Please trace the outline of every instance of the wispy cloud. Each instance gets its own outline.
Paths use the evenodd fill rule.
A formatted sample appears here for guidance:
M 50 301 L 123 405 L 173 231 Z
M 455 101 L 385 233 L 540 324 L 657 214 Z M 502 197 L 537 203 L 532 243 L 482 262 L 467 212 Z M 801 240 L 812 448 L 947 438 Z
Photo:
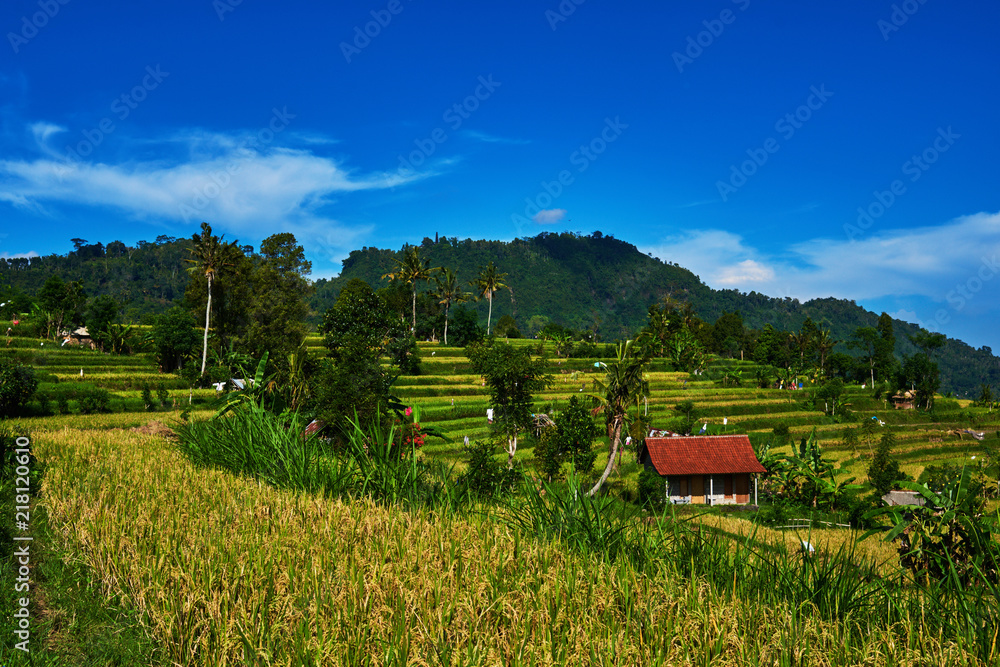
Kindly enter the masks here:
M 487 143 L 499 143 L 520 145 L 531 144 L 530 140 L 514 138 L 506 138 L 493 135 L 483 132 L 475 130 L 464 130 L 463 134 L 472 139 Z
M 541 210 L 531 218 L 538 224 L 554 224 L 563 221 L 567 212 L 565 209 L 551 209 L 549 210 Z
M 32 258 L 41 256 L 37 252 L 33 251 L 27 251 L 29 252 L 11 254 L 7 252 L 0 253 L 0 259 L 4 260 L 18 258 Z
M 50 138 L 65 129 L 51 123 L 36 123 L 30 127 L 42 157 L 0 160 L 0 201 L 41 214 L 46 204 L 68 204 L 114 208 L 138 220 L 197 224 L 204 219 L 224 232 L 261 238 L 279 228 L 292 232 L 334 262 L 345 256 L 370 228 L 345 225 L 326 214 L 336 197 L 360 191 L 388 189 L 428 177 L 428 173 L 402 173 L 361 174 L 328 157 L 316 155 L 310 149 L 275 146 L 248 147 L 239 135 L 187 129 L 148 143 L 161 144 L 153 153 L 166 156 L 156 160 L 103 163 L 65 160 L 47 148 Z
M 945 302 L 950 292 L 969 282 L 979 280 L 995 294 L 1000 288 L 1000 267 L 995 277 L 983 278 L 1000 259 L 1000 213 L 980 213 L 955 219 L 940 225 L 874 233 L 858 241 L 818 238 L 765 252 L 746 243 L 743 237 L 724 230 L 699 230 L 662 239 L 659 243 L 640 248 L 666 261 L 673 261 L 693 271 L 710 286 L 762 292 L 774 296 L 788 296 L 802 300 L 830 296 L 849 299 L 873 299 L 885 297 L 918 296 L 940 303 Z M 982 308 L 997 301 L 995 297 L 978 299 L 977 305 Z

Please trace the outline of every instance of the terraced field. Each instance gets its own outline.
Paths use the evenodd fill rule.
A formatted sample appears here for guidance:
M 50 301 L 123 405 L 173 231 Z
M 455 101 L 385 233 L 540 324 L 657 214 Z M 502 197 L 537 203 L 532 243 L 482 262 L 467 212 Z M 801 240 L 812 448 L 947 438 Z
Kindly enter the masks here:
M 679 417 L 674 408 L 681 401 L 692 400 L 700 422 L 707 423 L 709 434 L 742 432 L 764 436 L 780 424 L 788 425 L 792 438 L 804 437 L 815 428 L 827 455 L 835 458 L 854 475 L 863 478 L 870 447 L 862 441 L 854 448 L 843 445 L 843 429 L 875 416 L 897 434 L 897 456 L 906 472 L 916 477 L 929 465 L 969 462 L 998 436 L 999 416 L 954 400 L 939 398 L 933 416 L 919 411 L 897 411 L 858 386 L 848 387 L 845 399 L 856 421 L 842 425 L 807 403 L 809 385 L 802 392 L 757 387 L 745 379 L 742 386 L 720 386 L 719 377 L 739 370 L 744 378 L 752 377 L 757 366 L 740 360 L 716 360 L 699 376 L 666 370 L 664 363 L 656 360 L 647 374 L 652 394 L 639 408 L 651 416 L 655 428 L 669 428 Z M 78 411 L 76 393 L 92 386 L 109 390 L 113 412 L 145 412 L 140 390 L 147 383 L 154 392 L 162 387 L 169 395 L 166 408 L 157 408 L 166 414 L 149 417 L 169 421 L 171 413 L 185 408 L 206 409 L 217 395 L 213 389 L 190 389 L 179 375 L 160 373 L 150 355 L 116 356 L 19 337 L 8 349 L 43 373 L 41 390 L 54 396 L 66 394 L 71 412 Z M 474 373 L 463 349 L 424 341 L 420 345 L 421 375 L 398 377 L 394 392 L 405 402 L 422 407 L 422 420 L 447 434 L 448 441 L 432 440 L 425 448 L 426 454 L 463 466 L 462 442 L 467 435 L 472 441 L 489 435 L 486 413 L 488 397 L 482 378 Z M 598 358 L 556 358 L 551 345 L 524 339 L 509 342 L 547 355 L 553 383 L 536 397 L 536 410 L 550 415 L 564 408 L 572 396 L 586 396 L 601 371 Z M 987 441 L 980 442 L 948 433 L 968 429 L 987 432 Z M 321 336 L 313 335 L 306 340 L 310 353 L 322 357 L 325 353 Z M 532 455 L 530 439 L 522 441 L 517 459 L 528 460 Z M 594 445 L 606 452 L 606 441 Z

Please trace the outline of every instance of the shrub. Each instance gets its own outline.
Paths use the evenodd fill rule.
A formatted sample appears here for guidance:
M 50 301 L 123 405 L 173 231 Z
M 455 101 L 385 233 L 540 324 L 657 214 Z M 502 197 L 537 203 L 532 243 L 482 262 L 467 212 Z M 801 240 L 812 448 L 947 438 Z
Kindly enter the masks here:
M 880 495 L 884 495 L 897 486 L 897 482 L 906 479 L 906 475 L 900 471 L 899 462 L 889 457 L 892 447 L 895 443 L 895 436 L 891 431 L 887 431 L 882 436 L 868 469 L 868 476 L 869 480 Z
M 141 393 L 142 401 L 146 411 L 153 411 L 155 407 L 153 400 L 151 389 L 148 383 L 144 383 L 142 387 L 142 395 Z
M 656 510 L 662 510 L 666 505 L 665 481 L 662 476 L 646 467 L 643 467 L 638 476 L 638 488 L 639 502 L 644 505 L 648 504 L 652 508 Z
M 541 430 L 535 441 L 533 452 L 536 463 L 536 468 L 543 477 L 550 482 L 563 478 L 562 465 L 565 459 L 565 453 L 559 436 L 558 427 L 550 426 Z
M 33 368 L 8 359 L 0 360 L 0 416 L 9 416 L 20 411 L 37 390 L 38 382 Z
M 35 396 L 39 406 L 40 413 L 43 415 L 48 415 L 52 414 L 51 403 L 51 396 L 46 392 L 37 392 Z
M 110 394 L 106 389 L 95 388 L 82 393 L 78 398 L 79 409 L 82 414 L 86 414 L 106 412 L 110 412 Z
M 169 399 L 169 393 L 165 387 L 163 383 L 160 383 L 156 392 L 157 398 L 163 407 L 168 407 Z
M 471 493 L 483 498 L 496 498 L 508 494 L 522 477 L 521 471 L 517 468 L 509 468 L 503 463 L 495 458 L 494 454 L 498 446 L 497 442 L 492 440 L 476 441 L 472 444 L 463 448 L 469 456 L 469 462 L 467 470 L 460 475 L 457 482 L 460 487 L 465 486 Z
M 69 414 L 70 410 L 69 406 L 68 399 L 64 393 L 58 393 L 56 396 L 56 403 L 57 409 L 60 414 Z

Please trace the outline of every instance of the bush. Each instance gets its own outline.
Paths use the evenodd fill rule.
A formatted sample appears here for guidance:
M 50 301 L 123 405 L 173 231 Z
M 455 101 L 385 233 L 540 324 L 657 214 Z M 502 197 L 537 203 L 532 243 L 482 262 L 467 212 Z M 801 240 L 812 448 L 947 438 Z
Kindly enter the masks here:
M 656 510 L 662 510 L 666 505 L 666 495 L 665 482 L 662 476 L 655 472 L 644 466 L 640 472 L 638 478 L 638 492 L 640 504 L 647 505 Z
M 69 414 L 70 410 L 68 400 L 65 393 L 59 393 L 56 397 L 56 403 L 57 409 L 60 414 Z
M 39 405 L 39 410 L 42 415 L 52 415 L 51 402 L 51 396 L 46 392 L 36 392 L 36 399 Z
M 142 387 L 142 391 L 141 395 L 143 404 L 146 411 L 151 411 L 155 410 L 151 389 L 148 383 L 144 383 Z
M 8 359 L 2 359 L 0 363 L 0 416 L 10 416 L 20 411 L 37 390 L 38 384 L 34 369 L 21 363 Z
M 460 475 L 457 481 L 458 487 L 465 487 L 471 493 L 482 498 L 497 498 L 508 494 L 522 477 L 521 471 L 517 468 L 508 468 L 505 464 L 494 457 L 498 444 L 491 440 L 481 441 L 476 441 L 463 449 L 469 454 L 469 462 L 467 470 Z
M 157 398 L 163 407 L 169 407 L 169 393 L 163 384 L 164 383 L 160 383 L 156 392 Z
M 110 394 L 106 389 L 95 388 L 82 393 L 78 398 L 79 411 L 83 414 L 110 412 Z

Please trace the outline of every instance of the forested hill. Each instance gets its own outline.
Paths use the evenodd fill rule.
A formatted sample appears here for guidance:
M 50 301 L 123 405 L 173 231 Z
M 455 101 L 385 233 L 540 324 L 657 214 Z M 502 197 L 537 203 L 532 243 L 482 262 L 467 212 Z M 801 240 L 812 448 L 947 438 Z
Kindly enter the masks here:
M 701 319 L 713 323 L 723 312 L 739 312 L 747 329 L 762 329 L 767 323 L 780 330 L 797 331 L 807 317 L 832 332 L 834 339 L 848 341 L 859 326 L 876 327 L 879 315 L 866 310 L 852 301 L 828 298 L 800 302 L 789 298 L 774 298 L 754 292 L 710 289 L 693 272 L 642 253 L 633 245 L 598 232 L 588 236 L 544 233 L 535 237 L 508 242 L 449 238 L 423 239 L 419 254 L 434 267 L 449 267 L 466 286 L 488 262 L 493 261 L 500 271 L 508 274 L 504 282 L 510 287 L 494 296 L 493 321 L 511 314 L 523 332 L 533 333 L 550 321 L 575 330 L 593 329 L 603 341 L 632 336 L 644 325 L 649 306 L 667 296 L 690 302 Z M 959 340 L 948 339 L 944 348 L 935 354 L 941 365 L 941 391 L 978 393 L 979 383 L 1000 384 L 1000 361 L 987 347 L 978 350 Z M 382 276 L 394 270 L 403 250 L 365 248 L 351 252 L 338 279 L 317 281 L 312 303 L 314 310 L 322 312 L 333 304 L 342 285 L 352 278 L 360 278 L 377 287 L 389 283 Z M 918 326 L 894 319 L 898 356 L 916 352 L 906 335 L 917 334 Z M 487 305 L 484 300 L 476 306 L 485 320 Z M 836 349 L 849 352 L 844 344 Z
M 876 326 L 878 316 L 847 300 L 817 299 L 805 303 L 732 290 L 713 290 L 702 283 L 698 276 L 680 266 L 645 255 L 629 243 L 596 232 L 592 235 L 548 234 L 507 242 L 449 238 L 423 239 L 419 254 L 433 267 L 449 267 L 470 291 L 469 283 L 490 260 L 496 264 L 510 290 L 501 290 L 494 297 L 493 322 L 511 314 L 523 332 L 533 333 L 549 322 L 578 330 L 594 330 L 602 341 L 633 336 L 645 322 L 649 306 L 666 296 L 689 301 L 701 318 L 710 324 L 724 312 L 740 312 L 747 329 L 762 329 L 767 323 L 780 330 L 797 331 L 807 317 L 831 331 L 835 339 L 848 341 L 858 326 Z M 66 255 L 0 260 L 0 296 L 6 301 L 20 293 L 17 303 L 21 313 L 29 310 L 26 300 L 37 293 L 49 275 L 58 274 L 65 281 L 81 281 L 88 297 L 109 294 L 120 301 L 124 321 L 141 322 L 175 304 L 183 305 L 190 240 L 161 236 L 154 242 L 141 242 L 134 247 L 115 241 L 106 245 L 75 239 L 76 249 Z M 950 339 L 936 355 L 941 367 L 941 390 L 972 394 L 984 382 L 1000 387 L 1000 362 L 987 347 L 977 350 L 958 340 Z M 403 250 L 367 248 L 351 252 L 338 279 L 317 281 L 311 301 L 313 323 L 333 304 L 340 289 L 350 278 L 360 278 L 377 287 L 388 283 L 381 276 L 393 270 Z M 896 352 L 899 357 L 916 351 L 906 336 L 917 332 L 916 326 L 895 320 Z M 487 305 L 484 300 L 476 304 L 485 325 Z

